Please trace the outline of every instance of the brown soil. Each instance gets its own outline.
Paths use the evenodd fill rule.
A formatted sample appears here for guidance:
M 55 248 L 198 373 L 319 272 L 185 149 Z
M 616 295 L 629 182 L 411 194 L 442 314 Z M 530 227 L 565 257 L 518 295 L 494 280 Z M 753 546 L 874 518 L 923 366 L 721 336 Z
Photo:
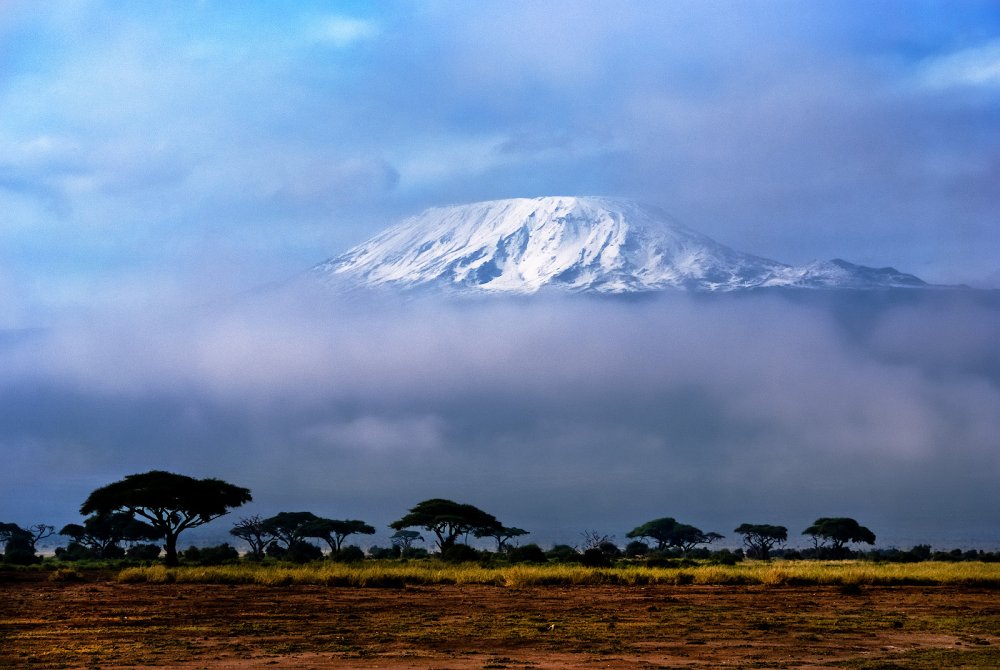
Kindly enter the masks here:
M 870 668 L 1000 668 L 1000 592 L 988 590 L 935 587 L 864 588 L 859 592 L 813 587 L 594 586 L 511 589 L 483 586 L 439 586 L 398 589 L 120 584 L 105 576 L 70 583 L 47 581 L 45 574 L 0 577 L 0 668 L 117 668 L 121 667 L 228 668 L 537 668 Z

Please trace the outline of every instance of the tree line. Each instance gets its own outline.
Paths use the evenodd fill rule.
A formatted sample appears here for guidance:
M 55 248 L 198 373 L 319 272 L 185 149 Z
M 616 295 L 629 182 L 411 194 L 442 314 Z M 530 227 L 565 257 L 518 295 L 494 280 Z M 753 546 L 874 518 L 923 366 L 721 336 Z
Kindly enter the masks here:
M 58 534 L 70 538 L 69 545 L 55 550 L 65 560 L 132 558 L 148 560 L 159 557 L 162 549 L 166 566 L 179 566 L 178 540 L 182 532 L 208 523 L 253 500 L 250 490 L 215 478 L 198 479 L 161 470 L 132 475 L 93 491 L 80 507 L 83 523 L 65 525 Z M 593 531 L 584 534 L 583 550 L 561 544 L 546 552 L 536 545 L 512 546 L 510 541 L 529 534 L 528 530 L 503 524 L 495 516 L 468 504 L 438 498 L 421 501 L 388 527 L 394 530 L 391 548 L 370 547 L 368 555 L 376 558 L 428 556 L 429 550 L 414 545 L 427 542 L 420 530 L 429 533 L 438 554 L 449 561 L 478 560 L 482 554 L 468 545 L 468 536 L 495 541 L 495 553 L 519 561 L 573 560 L 592 565 L 606 565 L 619 556 L 656 558 L 684 556 L 725 537 L 664 516 L 644 523 L 626 533 L 631 541 L 622 552 L 612 538 Z M 332 558 L 361 561 L 366 555 L 360 548 L 344 544 L 351 535 L 374 535 L 377 529 L 362 520 L 325 518 L 305 512 L 282 512 L 267 518 L 256 516 L 241 518 L 228 532 L 248 545 L 247 559 L 260 561 L 268 556 L 302 563 L 324 557 L 322 549 L 310 540 L 325 543 Z M 875 544 L 875 534 L 852 518 L 841 517 L 821 517 L 801 533 L 812 538 L 813 548 L 804 553 L 821 558 L 844 558 L 852 555 L 849 544 Z M 744 548 L 735 552 L 724 549 L 718 554 L 733 561 L 745 557 L 767 560 L 788 541 L 788 528 L 779 525 L 743 523 L 732 531 L 741 537 Z M 4 546 L 4 562 L 24 565 L 37 561 L 37 543 L 56 534 L 53 526 L 38 524 L 25 528 L 12 523 L 0 523 L 0 541 Z M 238 551 L 226 544 L 216 547 L 187 549 L 183 558 L 194 561 L 220 561 L 238 558 Z M 917 545 L 914 556 L 931 558 L 929 545 Z M 979 552 L 980 559 L 994 556 Z

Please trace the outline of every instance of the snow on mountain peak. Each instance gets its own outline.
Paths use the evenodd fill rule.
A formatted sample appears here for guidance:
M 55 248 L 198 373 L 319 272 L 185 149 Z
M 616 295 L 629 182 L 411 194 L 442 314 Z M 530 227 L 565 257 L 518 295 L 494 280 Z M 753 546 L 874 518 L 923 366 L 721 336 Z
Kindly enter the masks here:
M 577 292 L 628 293 L 678 288 L 717 291 L 773 286 L 832 287 L 917 286 L 924 282 L 889 268 L 875 270 L 837 260 L 795 268 L 775 261 L 741 253 L 677 223 L 655 208 L 615 198 L 565 196 L 498 200 L 427 209 L 315 268 L 322 276 L 342 278 L 364 286 L 426 286 L 482 292 L 533 293 L 548 287 Z

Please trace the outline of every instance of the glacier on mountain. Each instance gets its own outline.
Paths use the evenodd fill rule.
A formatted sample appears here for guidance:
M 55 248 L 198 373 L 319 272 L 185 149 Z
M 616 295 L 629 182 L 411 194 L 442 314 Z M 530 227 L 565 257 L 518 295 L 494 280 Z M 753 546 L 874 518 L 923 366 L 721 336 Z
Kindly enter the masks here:
M 878 288 L 927 286 L 920 278 L 889 268 L 868 268 L 837 259 L 796 266 L 738 252 L 676 222 L 656 208 L 621 199 L 598 197 L 544 197 L 509 199 L 433 208 L 407 219 L 341 255 L 315 266 L 314 271 L 326 279 L 370 287 L 434 287 L 459 291 L 530 294 L 547 288 L 576 292 L 627 293 L 679 289 L 718 291 L 773 287 L 830 288 Z

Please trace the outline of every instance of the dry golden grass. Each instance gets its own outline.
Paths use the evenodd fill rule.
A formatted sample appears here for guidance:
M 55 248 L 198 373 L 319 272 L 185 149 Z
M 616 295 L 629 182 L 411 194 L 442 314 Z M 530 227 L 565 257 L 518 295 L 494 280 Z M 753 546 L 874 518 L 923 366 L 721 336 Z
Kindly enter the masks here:
M 405 585 L 476 584 L 515 587 L 554 585 L 648 585 L 652 584 L 749 585 L 940 585 L 1000 587 L 1000 564 L 977 562 L 876 563 L 863 561 L 746 561 L 733 566 L 704 564 L 688 567 L 649 567 L 638 565 L 596 569 L 575 565 L 525 565 L 485 567 L 474 564 L 455 565 L 431 560 L 410 562 L 370 561 L 356 564 L 322 563 L 294 566 L 241 564 L 232 566 L 167 568 L 162 566 L 124 569 L 119 575 L 119 581 L 130 583 L 225 583 L 282 586 L 296 584 L 367 587 L 401 587 Z

